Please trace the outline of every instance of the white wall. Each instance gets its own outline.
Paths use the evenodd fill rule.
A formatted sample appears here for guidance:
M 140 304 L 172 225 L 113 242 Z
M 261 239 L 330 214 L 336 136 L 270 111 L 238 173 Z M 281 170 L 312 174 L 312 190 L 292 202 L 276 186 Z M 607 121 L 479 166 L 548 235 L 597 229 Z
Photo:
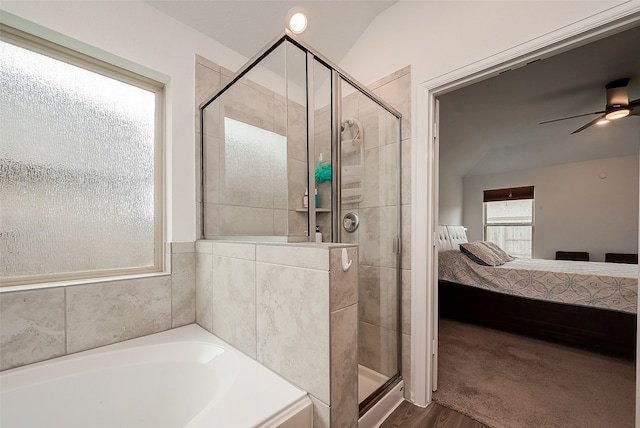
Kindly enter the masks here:
M 482 240 L 483 228 L 483 190 L 531 185 L 535 185 L 535 197 L 534 258 L 555 259 L 555 250 L 580 251 L 589 251 L 591 261 L 604 261 L 604 252 L 638 253 L 638 170 L 638 156 L 623 157 L 576 163 L 498 174 L 464 177 L 464 197 L 463 224 L 468 227 L 468 240 Z M 600 178 L 600 174 L 607 174 L 605 179 Z
M 3 13 L 2 22 L 86 52 L 100 58 L 160 80 L 167 84 L 166 126 L 167 198 L 167 241 L 192 241 L 196 239 L 195 220 L 195 79 L 195 53 L 210 58 L 231 71 L 241 67 L 247 59 L 200 33 L 170 18 L 151 7 L 136 1 L 96 2 L 91 1 L 2 1 L 2 10 L 32 23 L 25 22 Z M 76 40 L 68 40 L 65 36 Z

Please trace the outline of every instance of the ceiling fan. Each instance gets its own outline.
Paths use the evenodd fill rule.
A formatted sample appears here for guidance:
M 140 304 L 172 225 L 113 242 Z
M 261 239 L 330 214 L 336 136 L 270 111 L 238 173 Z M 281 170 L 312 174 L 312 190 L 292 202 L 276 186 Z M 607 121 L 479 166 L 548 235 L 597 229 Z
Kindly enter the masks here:
M 611 82 L 606 85 L 606 103 L 605 110 L 591 113 L 587 113 L 568 117 L 541 122 L 540 124 L 548 123 L 596 114 L 601 115 L 573 132 L 572 134 L 578 133 L 591 126 L 597 124 L 602 124 L 631 115 L 636 115 L 640 116 L 640 98 L 629 102 L 627 87 L 630 79 L 626 78 L 622 78 Z

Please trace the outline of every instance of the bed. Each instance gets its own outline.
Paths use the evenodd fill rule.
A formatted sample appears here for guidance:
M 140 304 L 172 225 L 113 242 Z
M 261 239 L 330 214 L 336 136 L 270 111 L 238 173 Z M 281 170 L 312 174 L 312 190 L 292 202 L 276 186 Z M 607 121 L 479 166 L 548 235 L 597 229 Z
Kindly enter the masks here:
M 635 358 L 636 334 L 638 265 L 558 260 L 522 259 L 511 257 L 492 244 L 480 242 L 468 243 L 464 228 L 460 226 L 440 226 L 438 263 L 440 316 L 514 332 L 631 359 Z

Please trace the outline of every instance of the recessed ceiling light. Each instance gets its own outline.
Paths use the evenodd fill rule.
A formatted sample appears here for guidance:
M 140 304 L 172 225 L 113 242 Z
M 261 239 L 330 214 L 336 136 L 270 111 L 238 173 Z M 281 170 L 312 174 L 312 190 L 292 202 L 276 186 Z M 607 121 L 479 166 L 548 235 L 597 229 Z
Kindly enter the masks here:
M 298 34 L 302 33 L 306 29 L 307 25 L 307 18 L 305 14 L 301 12 L 297 12 L 292 15 L 289 21 L 289 28 L 293 33 Z

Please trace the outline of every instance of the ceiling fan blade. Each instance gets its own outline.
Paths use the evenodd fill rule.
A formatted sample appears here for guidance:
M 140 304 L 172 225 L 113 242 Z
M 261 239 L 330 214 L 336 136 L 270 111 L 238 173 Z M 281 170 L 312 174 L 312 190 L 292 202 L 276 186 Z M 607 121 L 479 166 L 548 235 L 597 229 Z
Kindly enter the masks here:
M 555 122 L 575 118 L 587 116 L 597 114 L 602 114 L 606 112 L 604 111 L 600 111 L 596 112 L 588 113 L 572 116 L 566 117 L 558 119 L 555 119 L 541 122 L 538 124 L 543 124 Z
M 571 134 L 575 134 L 580 132 L 591 126 L 595 124 L 606 116 L 602 115 L 588 123 L 580 128 L 571 133 Z

